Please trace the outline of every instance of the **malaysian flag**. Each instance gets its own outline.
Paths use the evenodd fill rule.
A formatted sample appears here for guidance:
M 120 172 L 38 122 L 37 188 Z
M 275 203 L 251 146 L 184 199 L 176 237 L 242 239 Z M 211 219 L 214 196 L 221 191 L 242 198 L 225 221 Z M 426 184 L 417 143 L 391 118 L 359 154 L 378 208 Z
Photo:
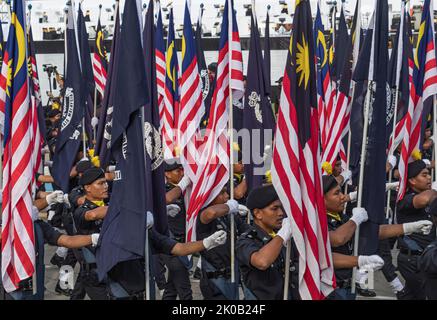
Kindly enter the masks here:
M 302 299 L 323 299 L 333 290 L 335 279 L 328 233 L 327 221 L 322 188 L 320 163 L 317 103 L 316 90 L 316 80 L 312 31 L 312 19 L 309 0 L 296 1 L 296 6 L 294 18 L 294 28 L 290 43 L 283 83 L 273 156 L 272 173 L 272 181 L 281 201 L 285 211 L 291 220 L 293 238 L 299 254 L 299 291 Z
M 177 113 L 179 102 L 179 84 L 178 77 L 179 71 L 175 38 L 174 23 L 173 8 L 170 8 L 167 44 L 166 61 L 165 86 L 164 107 L 164 114 L 162 119 L 163 123 L 161 130 L 162 136 L 164 140 L 164 157 L 167 159 L 175 156 L 174 150 L 175 132 L 174 134 L 175 124 L 175 114 Z
M 120 44 L 119 46 L 120 38 L 120 26 L 119 3 L 117 0 L 114 12 L 115 20 L 114 33 L 111 50 L 110 61 L 108 67 L 108 76 L 103 97 L 98 126 L 96 141 L 95 152 L 99 157 L 101 167 L 106 168 L 111 158 L 110 146 L 112 130 L 112 120 L 114 103 L 114 99 L 116 87 L 116 78 L 115 74 L 117 74 L 119 65 L 118 61 Z
M 230 90 L 232 90 L 234 99 L 241 98 L 244 92 L 242 55 L 240 41 L 235 13 L 233 9 L 233 2 L 231 2 L 232 21 L 229 21 L 229 1 L 226 1 L 223 16 L 219 47 L 219 53 L 217 71 L 217 81 L 211 106 L 211 110 L 207 128 L 208 134 L 205 147 L 202 152 L 199 163 L 196 178 L 193 182 L 193 189 L 187 212 L 187 241 L 193 241 L 195 238 L 195 222 L 198 214 L 202 208 L 206 206 L 218 195 L 229 179 L 229 163 L 230 147 L 227 135 L 228 123 L 231 104 L 229 100 Z M 232 35 L 228 34 L 232 26 Z
M 202 97 L 201 82 L 198 70 L 196 51 L 196 47 L 192 27 L 188 0 L 187 1 L 185 7 L 183 35 L 182 40 L 184 50 L 182 50 L 182 76 L 180 86 L 181 95 L 180 108 L 177 117 L 177 154 L 180 154 L 181 162 L 184 167 L 184 171 L 191 181 L 195 181 L 197 169 L 198 143 L 196 141 L 196 137 L 199 132 L 199 128 L 202 117 L 205 111 Z
M 42 161 L 41 148 L 44 142 L 44 133 L 46 132 L 44 112 L 42 108 L 40 90 L 38 75 L 37 71 L 35 51 L 32 32 L 32 28 L 29 26 L 27 41 L 28 39 L 28 65 L 29 79 L 31 79 L 30 87 L 31 99 L 31 116 L 32 138 L 32 143 L 33 155 L 32 157 L 34 165 L 34 174 L 38 173 L 42 173 L 43 168 Z
M 316 18 L 314 24 L 314 31 L 315 49 L 317 65 L 317 88 L 318 110 L 320 131 L 321 145 L 323 150 L 325 149 L 327 136 L 329 132 L 328 109 L 332 111 L 333 102 L 335 97 L 332 90 L 330 72 L 328 51 L 324 33 L 325 33 L 321 18 L 320 5 L 318 2 Z
M 340 30 L 346 29 L 346 32 L 339 32 L 337 40 L 345 49 L 342 53 L 344 54 L 343 56 L 342 67 L 339 66 L 341 60 L 337 59 L 338 69 L 338 73 L 340 77 L 339 85 L 337 95 L 332 113 L 331 114 L 330 126 L 326 140 L 325 146 L 322 155 L 322 162 L 328 162 L 334 167 L 338 155 L 345 156 L 344 150 L 342 154 L 341 152 L 343 145 L 342 140 L 349 130 L 350 108 L 350 100 L 352 57 L 352 47 L 351 38 L 347 33 L 347 29 L 342 9 L 340 21 Z
M 398 195 L 398 200 L 402 199 L 406 191 L 408 163 L 411 155 L 415 149 L 419 149 L 422 114 L 424 102 L 429 98 L 437 94 L 437 65 L 435 49 L 433 9 L 433 0 L 426 0 L 424 4 L 422 13 L 421 24 L 419 31 L 417 46 L 413 61 L 410 61 L 410 65 L 414 62 L 412 79 L 408 109 L 404 126 L 404 130 L 401 155 L 399 163 L 400 185 Z M 403 42 L 408 44 L 408 41 Z
M 5 103 L 0 103 L 0 109 L 5 115 L 4 135 L 3 176 L 3 186 L 1 254 L 1 274 L 3 286 L 7 293 L 17 289 L 19 282 L 32 276 L 35 270 L 35 242 L 32 215 L 32 184 L 34 179 L 32 159 L 32 146 L 31 141 L 32 133 L 30 129 L 31 123 L 31 116 L 29 83 L 27 67 L 25 14 L 23 0 L 13 1 L 11 21 L 6 51 L 4 57 L 3 68 L 8 76 L 6 83 L 2 83 L 6 95 L 4 99 Z
M 94 79 L 98 93 L 99 92 L 103 97 L 106 85 L 108 66 L 107 51 L 104 44 L 104 34 L 101 25 L 101 18 L 99 13 L 99 17 L 96 32 L 95 45 L 94 52 L 92 56 L 92 62 L 94 74 Z
M 156 23 L 155 34 L 155 38 L 156 73 L 156 77 L 158 97 L 158 105 L 160 121 L 160 131 L 163 137 L 164 137 L 165 114 L 164 102 L 165 92 L 166 61 L 165 54 L 165 47 L 163 27 L 161 9 L 158 1 L 157 6 L 158 14 Z M 166 139 L 165 138 L 163 143 L 166 158 L 172 158 L 172 154 L 170 153 L 168 148 Z

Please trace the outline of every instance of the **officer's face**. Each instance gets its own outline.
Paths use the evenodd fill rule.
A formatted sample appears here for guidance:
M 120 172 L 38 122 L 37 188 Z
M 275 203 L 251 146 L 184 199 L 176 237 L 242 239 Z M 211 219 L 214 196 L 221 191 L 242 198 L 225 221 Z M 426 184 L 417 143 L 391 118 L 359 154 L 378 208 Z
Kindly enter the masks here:
M 177 169 L 170 171 L 165 172 L 165 174 L 167 181 L 173 184 L 178 184 L 181 180 L 184 175 L 184 171 L 183 168 L 177 168 Z
M 107 182 L 105 178 L 101 178 L 94 181 L 92 184 L 84 186 L 87 193 L 87 196 L 91 197 L 93 199 L 102 200 L 108 198 L 108 186 Z
M 423 169 L 420 173 L 420 174 L 413 178 L 410 178 L 408 181 L 412 189 L 419 191 L 419 192 L 424 191 L 431 189 L 431 176 L 428 169 Z
M 270 229 L 275 230 L 279 230 L 282 225 L 282 221 L 284 217 L 284 213 L 281 201 L 280 200 L 276 200 L 266 207 L 262 209 L 255 209 L 254 212 L 255 217 L 258 221 L 260 223 Z
M 332 175 L 335 177 L 339 176 L 341 174 L 342 170 L 341 165 L 341 161 L 336 161 Z
M 227 192 L 226 188 L 223 188 L 219 195 L 211 202 L 211 205 L 224 204 L 229 200 L 229 194 Z
M 241 163 L 237 163 L 233 165 L 234 169 L 234 173 L 238 174 L 242 174 L 244 171 L 244 165 Z
M 328 212 L 333 212 L 338 213 L 343 211 L 344 210 L 344 206 L 346 202 L 346 197 L 341 191 L 340 186 L 337 186 L 329 191 L 324 195 L 325 205 Z

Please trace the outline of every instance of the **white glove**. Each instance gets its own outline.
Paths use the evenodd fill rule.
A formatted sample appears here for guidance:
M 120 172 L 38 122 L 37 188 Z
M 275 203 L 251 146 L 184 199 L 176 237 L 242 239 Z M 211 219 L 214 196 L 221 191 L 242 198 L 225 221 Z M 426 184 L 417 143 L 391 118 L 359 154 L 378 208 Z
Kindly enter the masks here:
M 226 244 L 227 234 L 224 230 L 221 230 L 216 232 L 210 236 L 204 239 L 203 240 L 203 244 L 205 248 L 207 251 L 221 245 Z
M 360 207 L 355 207 L 357 208 L 353 208 L 352 213 L 352 218 L 351 216 L 350 220 L 354 221 L 357 226 L 358 226 L 362 223 L 368 220 L 368 216 L 367 212 L 364 208 Z
M 181 209 L 178 205 L 174 204 L 171 204 L 167 205 L 167 215 L 173 218 L 181 211 Z
M 390 183 L 386 183 L 386 191 L 393 190 L 391 191 L 396 190 L 397 190 L 397 189 L 399 186 L 399 182 L 394 182 Z
M 46 196 L 46 200 L 49 206 L 50 205 L 57 203 L 63 203 L 64 201 L 63 192 L 59 190 L 58 190 L 51 193 Z
M 94 233 L 92 234 L 91 235 L 92 245 L 93 247 L 97 246 L 99 238 L 100 233 L 99 235 L 99 233 Z
M 42 155 L 50 153 L 50 151 L 47 145 L 45 147 L 41 149 L 41 151 Z
M 431 165 L 431 164 L 430 160 L 426 159 L 422 159 L 422 160 L 426 165 L 426 167 L 430 167 Z
M 436 181 L 432 183 L 432 189 L 436 191 L 437 191 L 437 181 Z
M 93 117 L 91 120 L 91 125 L 94 129 L 98 124 L 99 120 L 97 117 Z
M 63 198 L 63 203 L 68 207 L 69 207 L 70 209 L 71 205 L 69 201 L 69 196 L 68 194 L 64 194 L 63 196 L 64 200 Z
M 292 232 L 291 227 L 291 223 L 290 218 L 286 217 L 288 218 L 284 218 L 282 222 L 282 225 L 281 229 L 277 232 L 277 236 L 281 237 L 284 241 L 284 246 L 291 238 L 291 234 Z
M 249 211 L 249 210 L 246 206 L 239 204 L 238 207 L 238 209 L 240 216 L 245 217 L 248 215 Z
M 394 167 L 395 169 L 395 167 L 397 163 L 397 158 L 393 155 L 389 155 L 387 159 L 387 161 L 390 165 L 392 170 Z
M 232 199 L 226 202 L 226 204 L 229 208 L 229 212 L 227 213 L 231 214 L 238 213 L 239 211 L 239 205 L 237 201 Z
M 50 167 L 52 167 L 53 163 L 53 161 L 44 161 L 44 165 Z
M 187 177 L 189 176 L 184 176 L 178 184 L 177 186 L 181 189 L 183 193 L 184 193 L 187 187 L 191 184 L 191 180 Z
M 351 170 L 345 170 L 341 172 L 340 175 L 344 178 L 343 183 L 344 184 L 352 177 L 352 173 Z
M 381 269 L 384 264 L 384 263 L 383 259 L 379 256 L 377 255 L 365 256 L 362 255 L 358 257 L 358 268 L 370 271 L 371 270 L 375 271 Z
M 354 192 L 351 192 L 348 194 L 350 199 L 350 202 L 354 202 L 357 201 L 357 191 L 352 191 Z
M 433 224 L 431 221 L 427 220 L 420 220 L 418 221 L 409 223 L 405 223 L 401 226 L 403 226 L 403 230 L 405 235 L 409 235 L 413 233 L 418 233 L 422 234 L 427 235 L 431 232 L 431 229 Z
M 108 172 L 115 172 L 116 166 L 114 165 L 110 165 L 112 166 L 108 166 Z
M 146 225 L 147 229 L 148 229 L 152 228 L 154 224 L 154 220 L 153 215 L 149 210 L 147 213 Z

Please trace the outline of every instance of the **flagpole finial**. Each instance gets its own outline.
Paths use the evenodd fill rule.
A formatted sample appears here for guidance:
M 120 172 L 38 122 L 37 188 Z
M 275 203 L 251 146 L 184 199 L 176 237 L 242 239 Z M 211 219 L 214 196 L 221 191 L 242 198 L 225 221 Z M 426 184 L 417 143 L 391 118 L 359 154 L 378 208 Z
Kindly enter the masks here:
M 271 5 L 267 5 L 267 10 L 269 11 L 271 9 Z
M 100 11 L 102 9 L 103 5 L 101 3 L 99 6 Z
M 204 4 L 202 2 L 200 5 L 201 10 L 202 9 L 204 8 Z
M 32 8 L 32 4 L 28 4 L 28 9 L 30 12 Z

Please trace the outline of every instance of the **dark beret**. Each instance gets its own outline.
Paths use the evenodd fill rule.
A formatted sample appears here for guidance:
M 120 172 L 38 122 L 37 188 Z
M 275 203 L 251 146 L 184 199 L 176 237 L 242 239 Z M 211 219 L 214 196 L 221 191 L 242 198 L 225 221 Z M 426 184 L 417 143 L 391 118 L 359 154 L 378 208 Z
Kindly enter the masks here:
M 426 165 L 424 161 L 420 160 L 416 160 L 408 164 L 408 179 L 413 178 L 420 174 L 420 172 L 424 169 L 426 169 Z
M 323 175 L 322 177 L 323 189 L 323 193 L 325 194 L 334 188 L 338 186 L 338 183 L 334 176 L 330 175 Z
M 217 70 L 217 63 L 214 62 L 208 65 L 208 70 L 213 71 L 211 72 L 216 72 Z
M 266 207 L 279 198 L 277 193 L 272 184 L 267 185 L 255 188 L 249 193 L 246 203 L 247 207 L 251 210 L 258 209 L 262 209 Z
M 169 159 L 165 160 L 164 165 L 164 171 L 167 172 L 172 171 L 174 170 L 182 167 L 182 164 L 181 164 L 179 159 L 177 158 L 171 158 L 173 159 Z
M 82 186 L 88 185 L 101 178 L 103 178 L 105 177 L 105 173 L 102 168 L 92 167 L 85 171 L 79 181 L 79 184 Z
M 94 166 L 92 164 L 90 160 L 82 160 L 76 164 L 76 171 L 79 173 L 84 173 L 84 172 Z

